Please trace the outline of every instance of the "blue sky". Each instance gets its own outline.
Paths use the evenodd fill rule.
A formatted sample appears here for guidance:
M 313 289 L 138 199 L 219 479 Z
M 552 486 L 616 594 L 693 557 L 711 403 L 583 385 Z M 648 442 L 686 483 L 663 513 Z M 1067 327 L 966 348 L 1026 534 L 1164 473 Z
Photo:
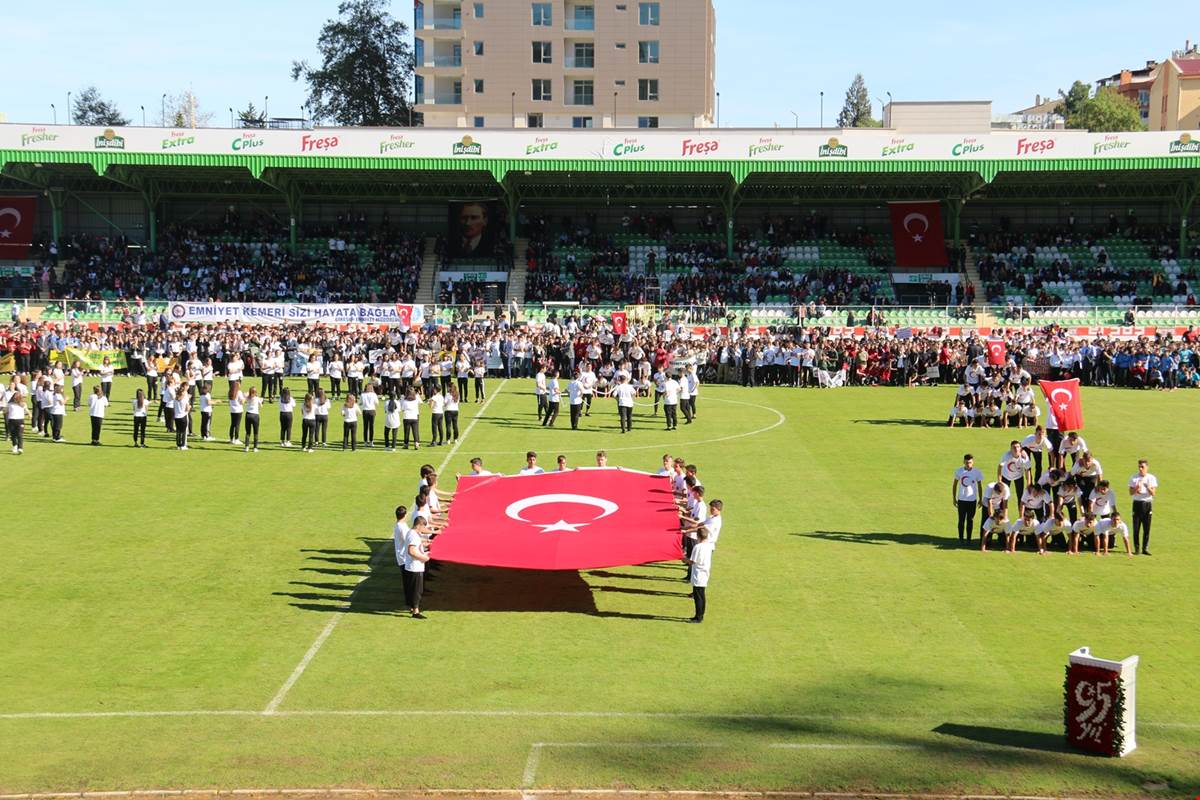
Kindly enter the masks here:
M 1183 13 L 1140 13 L 1127 2 L 979 3 L 957 2 L 896 3 L 865 0 L 849 5 L 781 0 L 716 0 L 718 84 L 723 126 L 792 126 L 794 111 L 803 127 L 819 124 L 819 91 L 825 91 L 825 125 L 832 124 L 854 72 L 863 72 L 873 97 L 901 100 L 993 100 L 995 113 L 1006 113 L 1033 103 L 1035 94 L 1050 94 L 1079 78 L 1089 81 L 1166 56 L 1200 37 L 1200 18 Z M 9 74 L 0 93 L 0 110 L 10 122 L 51 122 L 51 102 L 63 122 L 67 94 L 93 83 L 139 125 L 142 105 L 151 124 L 157 118 L 161 95 L 193 88 L 203 110 L 213 111 L 213 125 L 228 124 L 229 106 L 239 110 L 252 100 L 259 108 L 267 95 L 272 116 L 299 116 L 306 93 L 289 76 L 292 59 L 314 57 L 316 36 L 323 21 L 336 12 L 336 1 L 292 0 L 284 2 L 209 0 L 203 3 L 60 0 L 52 4 L 4 1 L 0 13 L 5 50 L 0 60 Z M 411 2 L 394 0 L 393 12 L 411 24 Z

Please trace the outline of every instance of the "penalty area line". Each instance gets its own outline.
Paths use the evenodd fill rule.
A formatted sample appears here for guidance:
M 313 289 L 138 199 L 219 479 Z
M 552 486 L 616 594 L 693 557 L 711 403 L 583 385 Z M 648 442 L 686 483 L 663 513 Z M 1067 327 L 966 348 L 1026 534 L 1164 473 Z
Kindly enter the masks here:
M 349 597 L 344 604 L 334 611 L 331 618 L 308 649 L 287 679 L 271 699 L 263 711 L 263 715 L 274 715 L 283 701 L 338 625 L 341 620 L 350 609 L 357 593 L 378 562 L 389 553 L 390 548 L 385 546 L 378 549 L 369 560 L 366 573 L 353 588 Z M 505 378 L 494 390 L 472 418 L 462 435 L 446 454 L 437 471 L 440 475 L 450 462 L 472 431 L 477 422 L 508 382 Z

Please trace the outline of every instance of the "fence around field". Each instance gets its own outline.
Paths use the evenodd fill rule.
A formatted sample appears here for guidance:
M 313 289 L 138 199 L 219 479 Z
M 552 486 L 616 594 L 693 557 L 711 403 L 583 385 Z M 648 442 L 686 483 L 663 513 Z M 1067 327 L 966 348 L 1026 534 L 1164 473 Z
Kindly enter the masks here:
M 860 327 L 978 327 L 975 309 L 952 306 L 893 306 L 812 307 L 783 304 L 733 305 L 630 305 L 614 303 L 583 306 L 573 303 L 524 303 L 517 320 L 528 323 L 541 323 L 570 314 L 605 318 L 616 312 L 626 312 L 630 320 L 657 323 L 667 320 L 698 326 L 727 325 L 771 326 Z M 1076 327 L 1143 326 L 1181 326 L 1200 325 L 1200 306 L 1173 305 L 1130 307 L 1095 305 L 1091 306 L 1024 307 L 991 306 L 986 309 L 992 320 L 982 327 L 1041 327 L 1053 324 Z M 105 300 L 21 299 L 16 300 L 21 320 L 105 325 L 136 321 L 138 306 L 131 302 Z M 425 304 L 425 320 L 444 327 L 510 316 L 511 306 L 499 304 L 493 306 Z M 168 310 L 169 300 L 146 300 L 141 306 L 147 324 L 157 323 L 159 314 Z M 12 300 L 5 300 L 4 321 L 10 318 Z

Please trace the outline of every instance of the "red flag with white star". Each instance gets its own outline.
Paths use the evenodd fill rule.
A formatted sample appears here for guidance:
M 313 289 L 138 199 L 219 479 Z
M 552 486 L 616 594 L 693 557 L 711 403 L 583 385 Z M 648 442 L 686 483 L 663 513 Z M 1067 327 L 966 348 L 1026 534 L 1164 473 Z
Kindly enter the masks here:
M 26 258 L 33 239 L 33 230 L 36 211 L 36 197 L 0 197 L 0 260 L 16 260 Z
M 461 478 L 450 509 L 447 527 L 431 542 L 431 555 L 437 560 L 486 566 L 547 570 L 581 570 L 682 559 L 679 517 L 668 478 L 617 468 L 586 468 L 527 476 L 465 476 Z
M 987 340 L 988 358 L 988 364 L 995 366 L 1002 366 L 1006 363 L 1007 357 L 1006 344 L 1004 340 L 997 339 Z
M 897 267 L 947 267 L 949 263 L 946 249 L 941 207 L 938 202 L 896 202 L 889 205 Z
M 1071 380 L 1054 382 L 1042 380 L 1039 384 L 1048 401 L 1050 413 L 1054 416 L 1060 431 L 1082 430 L 1084 426 L 1084 422 L 1080 389 L 1080 382 L 1077 378 Z

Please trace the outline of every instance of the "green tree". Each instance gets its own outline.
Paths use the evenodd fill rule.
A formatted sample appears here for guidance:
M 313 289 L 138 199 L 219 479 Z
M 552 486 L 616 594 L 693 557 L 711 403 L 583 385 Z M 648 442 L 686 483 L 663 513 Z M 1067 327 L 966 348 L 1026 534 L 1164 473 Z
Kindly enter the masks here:
M 843 128 L 880 127 L 880 123 L 872 117 L 872 106 L 869 93 L 863 77 L 859 72 L 854 78 L 847 92 L 843 108 L 837 119 L 838 125 Z
M 252 101 L 245 110 L 238 112 L 237 117 L 243 128 L 265 128 L 266 124 L 266 118 L 263 112 L 257 110 Z
M 1070 127 L 1083 129 L 1095 132 L 1124 132 L 1145 130 L 1139 106 L 1129 98 L 1121 95 L 1110 86 L 1099 91 L 1083 105 L 1073 119 L 1068 120 Z
M 1059 91 L 1061 99 L 1054 112 L 1065 118 L 1068 128 L 1076 127 L 1072 122 L 1072 118 L 1078 115 L 1086 102 L 1090 99 L 1091 93 L 1089 84 L 1077 80 L 1072 85 L 1069 91 L 1065 92 Z
M 168 97 L 165 106 L 165 117 L 162 121 L 163 127 L 184 128 L 191 128 L 208 127 L 212 120 L 214 113 L 200 110 L 199 102 L 190 88 L 178 94 Z
M 74 100 L 71 112 L 72 121 L 78 125 L 105 126 L 124 126 L 129 124 L 130 120 L 121 115 L 115 104 L 102 98 L 96 86 L 89 86 L 78 93 Z
M 339 4 L 337 18 L 328 20 L 322 28 L 317 42 L 322 64 L 315 69 L 303 61 L 294 61 L 291 73 L 293 80 L 304 80 L 308 86 L 310 110 L 314 121 L 331 120 L 343 126 L 404 126 L 412 118 L 408 95 L 413 76 L 414 61 L 406 24 L 393 18 L 388 10 L 388 0 L 347 0 Z

